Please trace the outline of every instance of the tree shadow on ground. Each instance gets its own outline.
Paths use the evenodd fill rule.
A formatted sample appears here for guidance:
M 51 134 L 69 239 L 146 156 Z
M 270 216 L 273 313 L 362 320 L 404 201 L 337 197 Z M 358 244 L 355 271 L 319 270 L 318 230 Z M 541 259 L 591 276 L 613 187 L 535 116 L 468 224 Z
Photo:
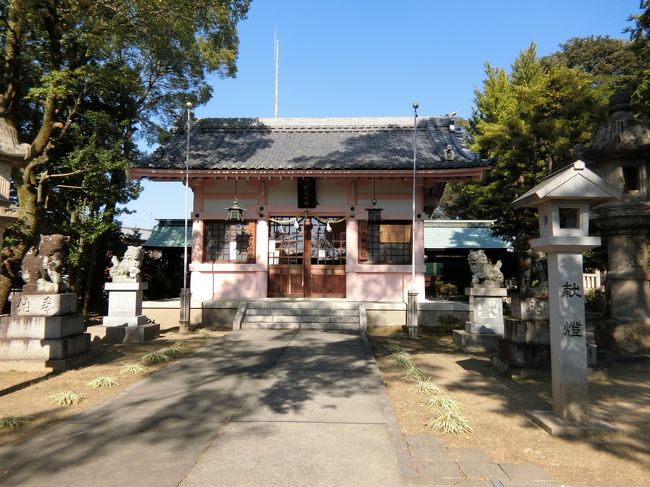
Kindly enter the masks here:
M 357 367 L 346 367 L 345 360 L 358 354 L 359 335 L 340 335 L 337 340 L 304 339 L 283 358 L 289 343 L 295 339 L 296 331 L 279 331 L 259 333 L 246 331 L 229 335 L 151 375 L 106 403 L 63 422 L 60 426 L 21 443 L 0 448 L 0 483 L 11 485 L 64 482 L 115 485 L 128 481 L 127 475 L 138 469 L 152 471 L 176 485 L 219 429 L 236 415 L 245 416 L 261 403 L 278 415 L 299 411 L 317 394 L 334 397 L 348 397 L 359 392 L 361 382 L 370 387 L 372 383 L 364 378 L 373 371 L 359 363 Z M 261 390 L 259 379 L 272 377 Z M 255 396 L 259 402 L 247 400 Z
M 585 444 L 596 450 L 607 452 L 619 458 L 639 462 L 639 456 L 650 456 L 650 417 L 647 407 L 650 402 L 650 357 L 634 359 L 635 366 L 631 367 L 628 358 L 611 353 L 603 365 L 608 371 L 609 379 L 605 381 L 593 381 L 589 382 L 590 410 L 592 419 L 611 422 L 620 432 L 565 439 L 572 442 Z M 424 364 L 426 354 L 446 354 L 459 357 L 454 361 L 467 372 L 462 379 L 446 386 L 448 392 L 461 391 L 481 396 L 486 395 L 502 399 L 500 408 L 492 411 L 508 417 L 523 416 L 530 410 L 552 410 L 552 385 L 550 379 L 517 379 L 502 375 L 491 363 L 490 354 L 482 352 L 460 352 L 454 349 L 448 341 L 428 337 L 420 340 L 401 340 L 402 344 L 418 363 L 418 355 Z M 532 421 L 525 421 L 525 426 L 532 428 L 538 428 Z M 623 407 L 626 414 L 621 414 Z M 435 371 L 432 378 L 435 382 Z

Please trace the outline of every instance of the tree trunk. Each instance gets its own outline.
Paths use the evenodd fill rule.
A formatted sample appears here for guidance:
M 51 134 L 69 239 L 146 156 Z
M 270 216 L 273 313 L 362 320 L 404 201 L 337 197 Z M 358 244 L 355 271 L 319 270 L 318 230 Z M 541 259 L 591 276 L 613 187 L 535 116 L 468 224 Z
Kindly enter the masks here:
M 85 286 L 82 305 L 82 313 L 85 318 L 87 316 L 89 308 L 92 292 L 94 277 L 96 270 L 96 264 L 99 251 L 101 238 L 97 238 L 93 243 L 91 249 L 91 253 L 87 269 Z
M 20 219 L 6 231 L 5 238 L 9 237 L 13 242 L 8 248 L 3 249 L 2 264 L 2 274 L 0 278 L 0 303 L 6 304 L 11 288 L 21 283 L 20 274 L 22 259 L 32 245 L 36 244 L 37 226 L 37 220 L 36 216 L 37 210 L 36 196 L 31 190 L 30 186 L 23 183 L 21 177 L 14 177 L 16 185 L 21 213 Z

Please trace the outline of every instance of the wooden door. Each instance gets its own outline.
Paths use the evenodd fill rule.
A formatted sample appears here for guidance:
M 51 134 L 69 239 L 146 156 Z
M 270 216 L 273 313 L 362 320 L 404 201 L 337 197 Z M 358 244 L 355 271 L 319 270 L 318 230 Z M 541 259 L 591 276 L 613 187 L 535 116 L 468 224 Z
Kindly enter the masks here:
M 299 226 L 293 225 L 295 220 L 289 217 L 281 217 L 269 222 L 269 254 L 268 297 L 329 297 L 344 298 L 346 289 L 345 272 L 345 221 L 338 218 L 309 217 L 299 220 Z
M 269 264 L 268 283 L 268 297 L 305 297 L 304 252 L 304 234 L 302 224 L 297 229 L 290 217 L 278 217 L 269 222 L 269 251 L 268 260 Z
M 310 236 L 310 260 L 308 272 L 308 292 L 311 297 L 345 298 L 346 286 L 345 263 L 345 236 L 346 222 L 337 218 L 312 218 Z

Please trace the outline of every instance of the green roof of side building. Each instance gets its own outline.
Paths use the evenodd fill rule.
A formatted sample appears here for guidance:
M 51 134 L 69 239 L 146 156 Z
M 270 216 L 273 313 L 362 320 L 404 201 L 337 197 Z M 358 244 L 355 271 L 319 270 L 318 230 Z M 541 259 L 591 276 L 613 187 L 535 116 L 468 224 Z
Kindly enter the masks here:
M 491 227 L 493 222 L 489 220 L 426 220 L 424 233 L 425 249 L 509 249 L 511 245 L 492 234 Z M 144 247 L 161 248 L 183 248 L 184 238 L 184 220 L 180 219 L 175 220 L 159 220 L 158 224 L 153 230 L 150 237 L 143 245 Z M 190 234 L 188 236 L 188 247 L 191 246 Z M 187 233 L 192 233 L 189 227 Z
M 491 229 L 493 222 L 490 220 L 426 220 L 424 231 L 424 249 L 509 249 L 510 245 L 498 237 L 493 235 Z
M 158 223 L 152 231 L 150 236 L 143 245 L 144 247 L 161 248 L 183 248 L 185 239 L 184 224 L 184 220 L 180 219 L 179 220 L 172 219 L 168 220 L 158 220 Z M 191 248 L 191 230 L 192 232 L 191 222 L 188 223 L 188 235 L 187 246 Z

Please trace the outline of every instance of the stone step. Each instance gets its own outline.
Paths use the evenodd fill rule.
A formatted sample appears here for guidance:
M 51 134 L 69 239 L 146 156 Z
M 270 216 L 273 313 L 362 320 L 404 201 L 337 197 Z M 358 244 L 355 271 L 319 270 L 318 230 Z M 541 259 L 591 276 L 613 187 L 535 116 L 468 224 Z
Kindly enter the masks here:
M 247 309 L 292 309 L 347 310 L 358 309 L 358 303 L 349 301 L 335 301 L 299 300 L 278 301 L 270 300 L 261 300 L 259 301 L 251 301 L 247 303 Z
M 268 316 L 273 315 L 294 316 L 310 316 L 319 315 L 348 317 L 358 315 L 358 305 L 354 308 L 350 309 L 339 309 L 303 308 L 253 308 L 247 307 L 246 312 L 247 316 Z
M 298 323 L 296 322 L 280 322 L 266 323 L 262 322 L 258 323 L 252 323 L 242 322 L 242 329 L 298 329 L 321 330 L 335 330 L 356 331 L 360 329 L 359 324 L 333 323 L 311 322 Z
M 286 315 L 282 314 L 266 315 L 250 315 L 246 314 L 243 321 L 246 322 L 298 322 L 296 323 L 305 322 L 343 323 L 350 322 L 359 324 L 359 316 L 344 316 L 326 315 L 322 316 L 310 315 Z

